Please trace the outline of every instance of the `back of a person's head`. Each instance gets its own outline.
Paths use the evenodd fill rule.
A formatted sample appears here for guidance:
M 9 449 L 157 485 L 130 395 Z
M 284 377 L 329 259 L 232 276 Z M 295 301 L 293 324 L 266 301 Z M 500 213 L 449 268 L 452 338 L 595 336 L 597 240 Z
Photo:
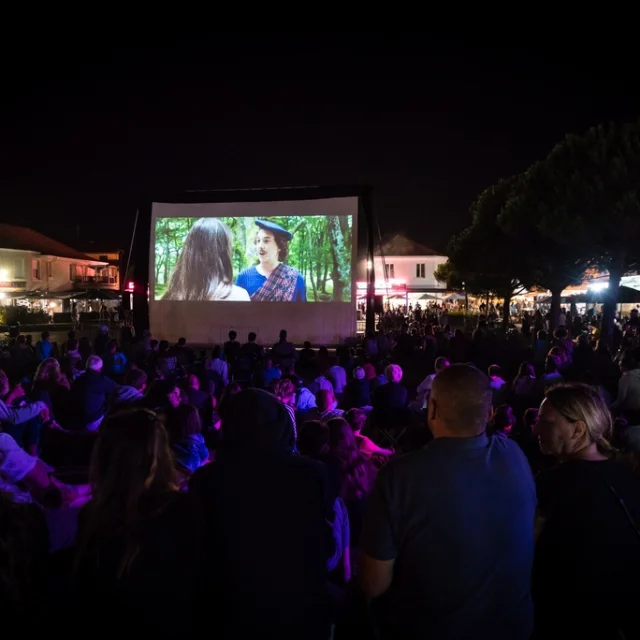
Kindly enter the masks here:
M 356 380 L 363 380 L 365 377 L 365 372 L 363 368 L 359 366 L 358 366 L 354 368 L 353 373 L 353 378 Z
M 375 468 L 361 455 L 352 429 L 347 421 L 342 418 L 337 418 L 328 421 L 329 437 L 329 451 L 328 458 L 338 464 L 341 474 L 341 481 L 340 496 L 346 500 L 354 500 L 362 498 L 370 492 L 375 476 Z
M 448 360 L 444 357 L 438 357 L 435 361 L 434 368 L 436 373 L 438 373 L 450 366 L 450 364 Z
M 224 447 L 237 450 L 287 454 L 292 452 L 295 444 L 295 436 L 291 417 L 284 404 L 267 391 L 253 388 L 249 388 L 233 395 L 225 396 L 220 405 L 220 412 Z
M 348 422 L 343 418 L 335 418 L 328 421 L 327 425 L 329 429 L 329 443 L 331 452 L 341 458 L 346 455 L 351 456 L 359 453 L 353 430 Z
M 638 363 L 635 358 L 632 352 L 628 351 L 625 351 L 622 356 L 619 367 L 623 372 L 627 372 L 632 370 L 638 368 Z
M 103 362 L 101 358 L 96 355 L 92 355 L 87 359 L 86 366 L 86 370 L 91 371 L 98 373 L 102 371 L 103 366 Z
M 551 354 L 547 356 L 545 363 L 545 371 L 548 373 L 554 373 L 558 372 L 561 366 L 561 361 L 559 356 Z
M 42 361 L 38 366 L 35 373 L 34 378 L 35 381 L 49 381 L 54 382 L 59 380 L 61 376 L 60 364 L 56 359 L 50 357 Z
M 173 442 L 178 441 L 201 432 L 201 421 L 198 409 L 192 405 L 188 404 L 182 404 L 174 408 L 167 414 L 167 428 L 170 438 Z
M 399 383 L 402 380 L 403 374 L 402 368 L 398 365 L 394 364 L 391 364 L 386 367 L 385 372 L 386 377 L 389 382 Z
M 499 377 L 501 374 L 501 370 L 499 366 L 495 364 L 494 364 L 489 367 L 488 371 L 488 375 L 491 377 Z
M 567 338 L 568 334 L 565 328 L 563 327 L 559 327 L 555 329 L 554 333 L 554 337 L 559 340 L 564 340 Z
M 91 478 L 98 494 L 122 491 L 139 492 L 152 487 L 162 490 L 172 488 L 173 468 L 169 451 L 167 433 L 162 422 L 156 413 L 145 409 L 131 409 L 117 412 L 110 416 L 102 423 L 94 449 L 91 467 Z
M 125 384 L 134 388 L 139 391 L 143 390 L 146 386 L 148 377 L 146 372 L 144 370 L 136 368 L 132 368 L 126 373 L 125 378 Z
M 535 369 L 533 365 L 529 362 L 522 362 L 519 367 L 518 373 L 517 377 L 530 376 L 535 376 Z
M 352 408 L 346 413 L 346 418 L 349 424 L 354 432 L 358 432 L 362 430 L 366 424 L 367 418 L 367 413 L 361 409 L 357 408 Z
M 333 391 L 329 389 L 324 388 L 320 389 L 316 395 L 317 406 L 320 412 L 324 412 L 330 409 L 335 399 Z
M 491 412 L 492 398 L 492 391 L 488 376 L 472 365 L 464 364 L 454 364 L 444 370 L 434 378 L 428 408 L 429 421 L 436 438 L 444 432 L 452 435 L 467 436 L 476 435 L 484 431 Z
M 329 427 L 320 421 L 312 420 L 302 424 L 299 430 L 297 444 L 297 449 L 301 454 L 314 459 L 321 459 L 326 457 L 329 452 Z
M 291 379 L 287 378 L 282 378 L 277 380 L 273 384 L 273 393 L 279 400 L 283 401 L 287 401 L 295 395 L 296 389 L 294 384 Z
M 221 348 L 219 345 L 215 345 L 212 350 L 212 359 L 216 359 L 220 358 L 221 352 Z
M 231 330 L 230 332 L 229 330 L 228 336 L 230 341 L 234 341 L 235 340 L 237 336 L 237 332 L 233 330 Z
M 257 336 L 255 332 L 249 332 L 248 337 L 248 342 L 255 342 L 257 338 Z
M 177 346 L 184 347 L 186 344 L 186 338 L 182 337 L 180 337 L 177 344 L 179 345 Z
M 510 405 L 504 404 L 498 407 L 495 411 L 493 419 L 494 425 L 497 430 L 503 430 L 508 427 L 513 426 L 515 421 L 512 409 Z

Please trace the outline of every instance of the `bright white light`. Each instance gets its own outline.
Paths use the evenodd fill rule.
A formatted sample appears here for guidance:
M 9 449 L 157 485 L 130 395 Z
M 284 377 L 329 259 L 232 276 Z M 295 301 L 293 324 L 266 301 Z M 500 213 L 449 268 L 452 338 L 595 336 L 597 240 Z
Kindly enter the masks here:
M 7 296 L 5 292 L 0 292 L 0 300 L 2 300 L 6 298 Z
M 370 271 L 373 267 L 373 262 L 370 260 L 368 260 L 367 263 L 367 270 L 369 270 Z
M 9 273 L 7 269 L 0 269 L 0 282 L 8 282 L 9 280 Z
M 608 288 L 608 282 L 593 282 L 588 284 L 588 288 L 592 291 L 601 291 Z

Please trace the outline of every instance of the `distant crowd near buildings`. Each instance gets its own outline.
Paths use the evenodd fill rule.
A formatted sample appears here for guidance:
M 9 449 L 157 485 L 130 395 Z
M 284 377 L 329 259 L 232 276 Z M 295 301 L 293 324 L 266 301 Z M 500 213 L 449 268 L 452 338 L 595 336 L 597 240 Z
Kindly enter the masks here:
M 71 313 L 94 315 L 121 304 L 121 272 L 124 268 L 122 250 L 101 250 L 93 245 L 83 252 L 28 228 L 0 223 L 0 306 L 22 306 L 31 311 L 46 311 L 54 321 L 67 322 Z M 373 261 L 361 256 L 355 268 L 358 305 L 366 300 L 367 274 L 372 268 L 375 275 L 377 303 L 382 308 L 450 302 L 462 304 L 465 299 L 464 292 L 447 290 L 445 283 L 437 281 L 434 274 L 438 266 L 446 262 L 447 257 L 401 234 L 397 234 L 377 246 Z M 563 293 L 563 305 L 576 304 L 580 312 L 593 303 L 594 297 L 608 285 L 608 274 L 587 271 L 582 285 L 567 288 Z M 621 313 L 640 303 L 640 275 L 631 274 L 622 278 Z M 511 302 L 519 304 L 520 308 L 534 308 L 549 303 L 549 293 L 542 291 L 526 291 Z

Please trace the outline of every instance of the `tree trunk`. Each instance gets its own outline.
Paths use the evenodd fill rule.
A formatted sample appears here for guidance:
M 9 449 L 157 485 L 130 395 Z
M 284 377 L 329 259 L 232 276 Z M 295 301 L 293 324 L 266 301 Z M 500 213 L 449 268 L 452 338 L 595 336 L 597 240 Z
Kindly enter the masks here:
M 325 262 L 323 266 L 322 277 L 321 291 L 326 294 L 326 288 L 328 275 L 329 271 L 329 267 L 328 262 Z
M 557 328 L 560 314 L 561 304 L 561 296 L 564 286 L 556 286 L 551 289 L 551 306 L 549 322 L 549 329 L 551 333 Z
M 330 248 L 332 256 L 333 268 L 331 276 L 333 283 L 333 300 L 342 302 L 344 289 L 348 286 L 350 261 L 347 256 L 347 251 L 345 245 L 344 233 L 340 225 L 340 219 L 336 216 L 328 216 L 328 229 L 330 240 Z
M 611 348 L 613 341 L 614 325 L 617 303 L 618 303 L 621 278 L 623 274 L 623 270 L 621 264 L 611 265 L 609 272 L 609 283 L 606 291 L 600 328 L 600 340 Z
M 503 331 L 505 334 L 508 332 L 510 321 L 510 302 L 512 294 L 507 292 L 504 296 L 502 313 Z
M 313 301 L 316 302 L 318 301 L 318 297 L 315 279 L 314 269 L 312 241 L 311 234 L 307 234 L 308 250 L 308 256 L 309 278 L 311 282 L 313 294 Z

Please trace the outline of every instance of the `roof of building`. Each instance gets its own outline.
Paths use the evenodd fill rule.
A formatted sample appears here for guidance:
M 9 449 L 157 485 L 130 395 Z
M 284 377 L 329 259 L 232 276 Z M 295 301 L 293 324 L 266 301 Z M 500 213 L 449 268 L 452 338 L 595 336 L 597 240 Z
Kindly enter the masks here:
M 400 234 L 397 234 L 383 242 L 381 247 L 376 248 L 376 255 L 393 256 L 435 256 L 441 254 L 431 249 Z
M 94 259 L 79 251 L 31 229 L 24 227 L 0 223 L 0 249 L 8 249 L 30 251 L 36 252 L 41 254 L 74 259 L 95 261 Z

